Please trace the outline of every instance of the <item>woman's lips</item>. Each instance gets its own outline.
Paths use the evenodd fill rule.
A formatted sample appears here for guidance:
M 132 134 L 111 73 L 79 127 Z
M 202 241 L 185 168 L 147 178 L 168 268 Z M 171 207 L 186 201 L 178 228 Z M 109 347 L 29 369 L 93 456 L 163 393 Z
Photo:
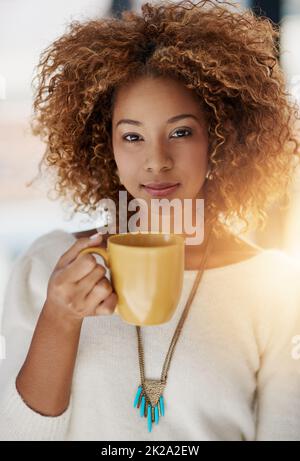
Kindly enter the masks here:
M 172 186 L 161 189 L 156 189 L 146 186 L 142 186 L 146 191 L 148 193 L 152 196 L 156 197 L 160 197 L 168 195 L 177 189 L 180 185 L 179 183 Z

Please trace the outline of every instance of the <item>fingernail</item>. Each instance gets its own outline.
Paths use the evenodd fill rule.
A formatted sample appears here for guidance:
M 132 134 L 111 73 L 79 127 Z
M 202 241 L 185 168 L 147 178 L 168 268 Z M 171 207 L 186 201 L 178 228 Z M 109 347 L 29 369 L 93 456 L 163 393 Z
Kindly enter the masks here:
M 96 240 L 102 238 L 102 234 L 100 233 L 97 233 L 93 234 L 93 235 L 89 237 L 89 239 L 94 240 Z

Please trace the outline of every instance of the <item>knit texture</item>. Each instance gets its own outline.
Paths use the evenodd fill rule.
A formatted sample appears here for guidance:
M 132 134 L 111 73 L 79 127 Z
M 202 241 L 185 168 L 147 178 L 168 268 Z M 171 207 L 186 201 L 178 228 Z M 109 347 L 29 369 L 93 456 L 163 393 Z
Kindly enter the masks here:
M 175 441 L 208 440 L 213 441 L 300 440 L 300 360 L 292 352 L 300 330 L 300 266 L 283 252 L 274 249 L 264 250 L 257 255 L 246 260 L 218 268 L 205 270 L 173 354 L 164 395 L 165 413 L 148 433 L 147 420 L 133 404 L 140 381 L 136 329 L 122 320 L 118 315 L 87 317 L 83 322 L 73 378 L 70 405 L 62 415 L 54 417 L 44 416 L 29 408 L 16 390 L 15 379 L 26 357 L 39 314 L 46 298 L 48 280 L 59 258 L 75 241 L 75 236 L 63 230 L 57 229 L 38 238 L 16 259 L 6 288 L 1 334 L 6 338 L 6 358 L 0 362 L 0 440 L 82 440 Z M 145 375 L 147 379 L 159 379 L 166 353 L 196 276 L 197 271 L 184 271 L 184 282 L 181 297 L 174 315 L 168 323 L 141 328 L 145 359 Z M 104 264 L 103 258 L 98 257 L 97 262 Z M 106 274 L 110 279 L 108 267 Z

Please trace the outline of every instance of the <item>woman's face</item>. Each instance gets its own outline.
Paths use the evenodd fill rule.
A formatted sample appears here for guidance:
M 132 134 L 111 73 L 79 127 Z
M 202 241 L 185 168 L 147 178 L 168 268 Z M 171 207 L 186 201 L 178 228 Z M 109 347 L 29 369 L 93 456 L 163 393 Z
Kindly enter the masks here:
M 147 183 L 158 182 L 168 182 L 180 184 L 176 189 L 164 198 L 171 200 L 175 198 L 181 199 L 202 197 L 201 189 L 204 183 L 207 170 L 208 144 L 207 126 L 197 96 L 180 82 L 169 78 L 162 77 L 156 78 L 144 77 L 124 86 L 120 87 L 116 95 L 112 118 L 112 141 L 115 160 L 118 168 L 118 172 L 121 182 L 130 194 L 136 198 L 142 198 L 148 202 L 153 198 L 142 185 Z

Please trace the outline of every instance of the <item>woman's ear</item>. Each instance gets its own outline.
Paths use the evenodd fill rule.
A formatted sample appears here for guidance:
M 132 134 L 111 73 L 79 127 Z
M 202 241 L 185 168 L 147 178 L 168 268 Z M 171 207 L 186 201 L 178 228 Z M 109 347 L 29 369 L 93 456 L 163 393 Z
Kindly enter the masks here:
M 207 171 L 205 178 L 209 180 L 212 179 L 211 168 L 210 164 L 208 164 Z

